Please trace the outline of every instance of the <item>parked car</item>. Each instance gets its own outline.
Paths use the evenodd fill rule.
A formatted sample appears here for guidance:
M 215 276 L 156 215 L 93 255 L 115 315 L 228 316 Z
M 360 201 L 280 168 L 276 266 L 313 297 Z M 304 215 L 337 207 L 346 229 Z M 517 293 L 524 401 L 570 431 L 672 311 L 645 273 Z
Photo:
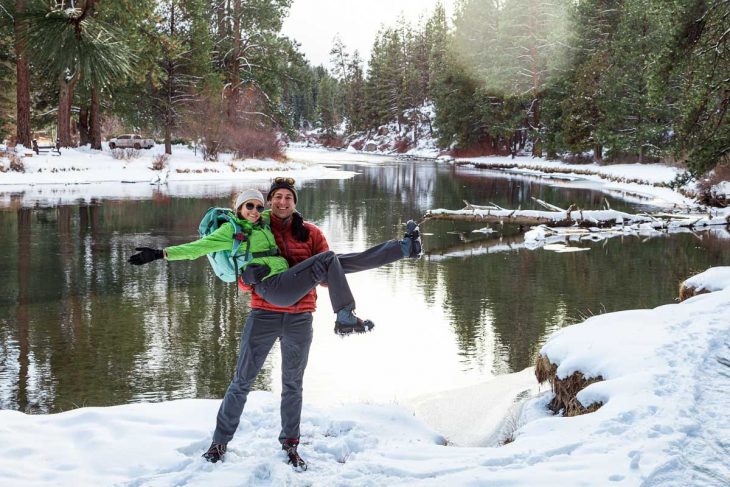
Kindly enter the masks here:
M 154 146 L 155 143 L 153 139 L 144 138 L 140 135 L 136 134 L 123 134 L 125 135 L 120 135 L 109 140 L 108 144 L 110 149 L 121 148 L 148 149 Z

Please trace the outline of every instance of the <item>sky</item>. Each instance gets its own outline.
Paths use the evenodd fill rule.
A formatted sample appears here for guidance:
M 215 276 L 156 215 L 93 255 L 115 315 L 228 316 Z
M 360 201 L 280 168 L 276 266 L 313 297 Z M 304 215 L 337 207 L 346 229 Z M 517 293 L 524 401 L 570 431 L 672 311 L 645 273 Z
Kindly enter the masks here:
M 329 53 L 336 35 L 339 34 L 349 52 L 359 51 L 361 58 L 367 62 L 376 33 L 382 25 L 393 26 L 402 13 L 408 22 L 415 24 L 421 15 L 429 17 L 438 0 L 294 0 L 290 9 L 290 13 L 283 26 L 283 33 L 301 44 L 300 48 L 312 65 L 322 64 L 329 66 Z M 449 17 L 453 11 L 455 0 L 442 0 Z

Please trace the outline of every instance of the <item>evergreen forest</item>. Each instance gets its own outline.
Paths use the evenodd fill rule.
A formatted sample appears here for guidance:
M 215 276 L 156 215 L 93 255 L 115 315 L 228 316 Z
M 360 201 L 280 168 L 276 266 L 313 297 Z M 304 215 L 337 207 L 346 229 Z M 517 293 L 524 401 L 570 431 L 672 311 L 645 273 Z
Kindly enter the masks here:
M 152 134 L 171 153 L 173 143 L 195 141 L 201 144 L 206 158 L 213 159 L 223 150 L 245 157 L 277 156 L 283 140 L 314 130 L 324 145 L 343 146 L 355 134 L 372 133 L 385 124 L 395 124 L 404 151 L 420 137 L 435 137 L 440 148 L 455 155 L 527 154 L 576 162 L 660 162 L 685 166 L 695 178 L 729 162 L 730 146 L 730 0 L 458 0 L 452 16 L 440 5 L 414 25 L 398 18 L 376 33 L 368 60 L 335 37 L 329 66 L 314 66 L 307 60 L 296 40 L 287 38 L 281 30 L 292 0 L 156 0 L 150 3 L 127 0 L 0 0 L 0 138 L 29 147 L 38 134 L 56 137 L 62 146 L 86 145 L 100 149 L 102 140 L 127 130 Z

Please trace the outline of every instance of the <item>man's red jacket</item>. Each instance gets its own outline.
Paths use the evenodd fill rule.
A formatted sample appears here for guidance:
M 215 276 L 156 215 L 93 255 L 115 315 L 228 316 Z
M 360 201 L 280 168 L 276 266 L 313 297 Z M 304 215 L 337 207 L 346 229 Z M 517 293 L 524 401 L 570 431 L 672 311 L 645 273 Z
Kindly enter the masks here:
M 271 212 L 270 217 L 271 228 L 281 255 L 285 258 L 291 267 L 315 255 L 329 250 L 328 244 L 321 230 L 313 224 L 307 222 L 303 223 L 309 230 L 309 239 L 304 242 L 297 241 L 291 233 L 290 227 L 292 222 L 291 217 L 285 222 L 277 217 Z M 239 278 L 238 285 L 242 290 L 251 291 L 251 308 L 280 312 L 293 313 L 314 312 L 316 308 L 316 289 L 312 290 L 299 301 L 290 307 L 280 307 L 270 304 L 247 285 Z

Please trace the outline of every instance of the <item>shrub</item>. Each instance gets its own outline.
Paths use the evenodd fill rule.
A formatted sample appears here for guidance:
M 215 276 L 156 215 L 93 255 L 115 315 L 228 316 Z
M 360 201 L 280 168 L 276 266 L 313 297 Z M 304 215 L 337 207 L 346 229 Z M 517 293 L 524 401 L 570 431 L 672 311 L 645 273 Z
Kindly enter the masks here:
M 394 147 L 393 148 L 395 152 L 400 154 L 404 153 L 408 151 L 410 147 L 410 141 L 406 138 L 397 138 L 394 143 Z
M 171 145 L 185 145 L 189 147 L 191 147 L 191 141 L 185 138 L 181 137 L 176 137 L 171 139 Z
M 345 140 L 343 136 L 336 134 L 328 134 L 324 133 L 319 138 L 319 143 L 326 147 L 340 149 L 345 147 Z
M 704 205 L 718 207 L 728 207 L 730 200 L 723 194 L 719 194 L 715 192 L 715 186 L 724 181 L 730 181 L 730 164 L 717 165 L 714 170 L 712 170 L 707 178 L 701 180 L 697 182 L 698 194 L 698 201 Z
M 169 154 L 164 153 L 154 156 L 152 165 L 150 169 L 157 171 L 161 171 L 167 167 L 169 156 Z
M 265 114 L 268 110 L 268 98 L 256 87 L 252 85 L 243 87 L 236 93 L 232 93 L 229 88 L 223 88 L 223 97 L 216 87 L 209 87 L 201 91 L 190 104 L 183 128 L 185 136 L 193 140 L 199 140 L 202 147 L 202 155 L 205 160 L 217 160 L 220 152 L 231 151 L 239 158 L 253 157 L 258 158 L 269 157 L 279 159 L 283 157 L 281 144 L 276 135 L 276 131 L 272 119 Z
M 112 149 L 111 153 L 113 158 L 119 160 L 129 160 L 138 158 L 140 154 L 140 151 L 136 149 L 130 148 L 120 149 L 122 148 L 115 148 L 117 149 Z
M 570 164 L 582 165 L 583 164 L 590 164 L 594 162 L 593 153 L 569 153 L 563 155 L 560 159 L 564 162 Z
M 678 190 L 682 188 L 693 181 L 694 179 L 690 171 L 684 171 L 677 174 L 673 180 L 666 185 L 673 190 Z
M 562 411 L 564 416 L 575 416 L 593 412 L 600 408 L 603 403 L 593 403 L 587 406 L 583 406 L 577 398 L 577 394 L 590 384 L 604 380 L 602 376 L 587 378 L 579 371 L 574 372 L 571 376 L 561 379 L 557 377 L 557 365 L 551 363 L 547 357 L 539 354 L 536 358 L 535 373 L 537 379 L 540 384 L 548 381 L 555 396 L 547 406 L 553 413 L 557 414 Z
M 272 129 L 259 128 L 259 129 L 243 126 L 234 131 L 228 138 L 233 147 L 236 157 L 241 159 L 248 158 L 253 158 L 260 159 L 264 158 L 283 159 L 283 152 L 275 133 Z
M 25 169 L 24 164 L 21 157 L 16 154 L 12 153 L 8 153 L 8 158 L 10 163 L 9 166 L 9 170 L 16 172 L 25 173 Z

